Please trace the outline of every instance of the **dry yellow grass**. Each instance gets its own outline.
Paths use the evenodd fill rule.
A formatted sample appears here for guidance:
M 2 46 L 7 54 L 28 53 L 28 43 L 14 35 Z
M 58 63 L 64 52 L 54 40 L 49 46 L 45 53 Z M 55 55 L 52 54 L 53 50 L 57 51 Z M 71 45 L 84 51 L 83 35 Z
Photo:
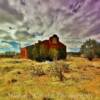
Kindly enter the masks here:
M 100 59 L 96 59 L 92 61 L 91 62 L 84 58 L 76 57 L 72 57 L 67 60 L 63 61 L 49 62 L 43 62 L 41 63 L 34 61 L 22 59 L 0 58 L 0 100 L 100 100 Z M 56 67 L 54 66 L 59 66 L 68 67 L 69 70 L 65 72 L 63 71 L 64 80 L 63 81 L 59 81 L 59 78 L 54 75 L 50 75 L 53 73 L 50 74 L 50 68 L 52 71 L 52 67 Z M 36 74 L 39 73 L 38 75 Z

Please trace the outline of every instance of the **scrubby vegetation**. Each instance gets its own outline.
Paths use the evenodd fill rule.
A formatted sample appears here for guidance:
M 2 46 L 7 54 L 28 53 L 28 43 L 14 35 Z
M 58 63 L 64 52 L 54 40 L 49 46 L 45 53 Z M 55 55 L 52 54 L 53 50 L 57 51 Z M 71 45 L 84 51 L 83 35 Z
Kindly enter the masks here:
M 81 47 L 81 53 L 90 60 L 91 60 L 96 57 L 100 57 L 100 42 L 99 44 L 96 40 L 90 39 L 86 41 Z

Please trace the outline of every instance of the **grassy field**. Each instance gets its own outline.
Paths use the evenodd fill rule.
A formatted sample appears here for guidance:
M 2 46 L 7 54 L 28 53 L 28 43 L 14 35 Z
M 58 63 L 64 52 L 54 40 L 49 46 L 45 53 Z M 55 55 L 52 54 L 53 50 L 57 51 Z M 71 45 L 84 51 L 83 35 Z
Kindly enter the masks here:
M 95 59 L 92 61 L 88 61 L 87 59 L 78 57 L 71 57 L 66 60 L 62 61 L 48 62 L 49 61 L 39 63 L 39 62 L 28 60 L 23 59 L 7 58 L 0 58 L 0 100 L 100 100 L 100 59 Z

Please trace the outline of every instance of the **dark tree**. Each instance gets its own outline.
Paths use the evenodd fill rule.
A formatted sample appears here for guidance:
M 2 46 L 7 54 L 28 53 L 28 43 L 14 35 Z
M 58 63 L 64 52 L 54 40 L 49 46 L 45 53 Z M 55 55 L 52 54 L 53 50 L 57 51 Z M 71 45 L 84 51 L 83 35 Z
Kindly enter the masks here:
M 90 39 L 86 41 L 86 43 L 85 41 L 81 47 L 81 53 L 90 60 L 91 60 L 96 56 L 97 46 L 97 42 L 94 40 Z

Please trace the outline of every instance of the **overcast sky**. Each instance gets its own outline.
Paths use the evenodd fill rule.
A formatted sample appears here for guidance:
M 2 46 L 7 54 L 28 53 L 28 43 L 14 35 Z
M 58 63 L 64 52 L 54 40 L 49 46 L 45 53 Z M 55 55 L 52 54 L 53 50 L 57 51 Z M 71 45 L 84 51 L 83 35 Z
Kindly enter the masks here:
M 93 38 L 97 40 L 98 41 L 100 41 L 100 0 L 0 0 L 0 40 L 2 41 L 3 39 L 3 43 L 1 41 L 0 43 L 1 48 L 11 47 L 11 45 L 13 45 L 6 41 L 18 41 L 17 42 L 21 43 L 21 46 L 29 45 L 33 43 L 37 42 L 37 40 L 46 39 L 53 34 L 58 34 L 60 38 L 60 40 L 68 46 L 68 50 L 71 51 L 76 50 L 76 52 L 82 43 L 84 41 L 89 38 Z M 4 40 L 7 42 L 4 43 Z

